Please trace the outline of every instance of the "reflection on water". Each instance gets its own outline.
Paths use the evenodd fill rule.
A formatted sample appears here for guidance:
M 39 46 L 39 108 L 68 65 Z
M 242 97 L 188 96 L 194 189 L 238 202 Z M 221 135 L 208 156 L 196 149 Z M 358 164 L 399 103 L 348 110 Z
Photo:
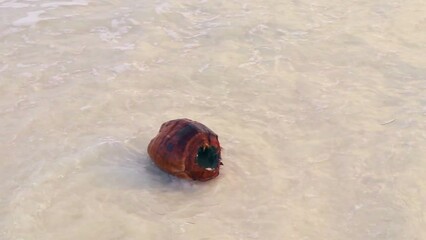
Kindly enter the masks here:
M 79 0 L 56 2 L 49 1 L 0 0 L 0 239 L 295 239 L 425 239 L 426 165 L 426 38 L 425 2 L 419 0 L 399 1 L 284 1 L 258 0 L 240 1 L 178 0 L 162 1 L 105 1 Z M 146 152 L 147 145 L 164 121 L 185 116 L 202 122 L 219 134 L 225 166 L 216 180 L 205 183 L 183 181 L 164 174 L 151 163 Z

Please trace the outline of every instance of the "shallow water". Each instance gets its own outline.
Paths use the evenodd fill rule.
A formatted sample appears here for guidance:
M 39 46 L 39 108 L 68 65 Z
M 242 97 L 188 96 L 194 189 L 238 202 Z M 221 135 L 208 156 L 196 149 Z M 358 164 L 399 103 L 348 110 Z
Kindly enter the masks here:
M 73 239 L 285 239 L 290 240 L 313 239 L 426 239 L 426 30 L 426 2 L 419 0 L 399 1 L 273 0 L 224 1 L 200 0 L 142 1 L 116 0 L 104 1 L 82 0 L 65 1 L 27 0 L 0 0 L 0 180 L 0 239 Z M 147 157 L 146 146 L 164 121 L 187 117 L 204 123 L 217 133 L 222 146 L 224 166 L 218 179 L 205 183 L 189 182 L 171 177 L 157 169 Z

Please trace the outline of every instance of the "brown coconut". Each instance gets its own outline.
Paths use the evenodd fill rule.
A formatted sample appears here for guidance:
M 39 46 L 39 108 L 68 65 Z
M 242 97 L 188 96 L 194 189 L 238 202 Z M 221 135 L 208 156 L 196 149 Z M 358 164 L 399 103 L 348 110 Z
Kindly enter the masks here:
M 164 171 L 180 178 L 205 181 L 218 177 L 221 163 L 221 149 L 217 134 L 201 123 L 187 119 L 177 119 L 166 122 L 162 125 L 157 136 L 153 138 L 148 146 L 148 154 L 156 165 Z

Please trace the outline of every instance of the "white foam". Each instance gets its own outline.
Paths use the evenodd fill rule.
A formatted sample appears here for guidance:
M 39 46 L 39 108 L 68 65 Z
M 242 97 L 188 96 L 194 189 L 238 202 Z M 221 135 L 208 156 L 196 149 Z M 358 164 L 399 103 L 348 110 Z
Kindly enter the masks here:
M 112 70 L 116 73 L 121 73 L 131 69 L 132 64 L 126 63 L 122 63 L 124 64 L 121 64 L 114 66 Z
M 42 10 L 38 11 L 36 11 L 28 12 L 26 17 L 19 19 L 13 22 L 13 25 L 16 26 L 33 26 L 37 24 L 39 22 L 45 20 L 54 19 L 52 18 L 41 18 L 40 15 L 46 12 Z
M 5 71 L 8 67 L 8 64 L 4 64 L 6 65 L 0 66 L 0 72 L 1 72 Z
M 0 8 L 23 8 L 31 6 L 30 4 L 22 3 L 16 3 L 16 1 L 9 1 L 11 2 L 7 2 L 0 4 Z
M 88 5 L 88 3 L 87 1 L 79 0 L 73 0 L 75 1 L 61 2 L 53 2 L 41 4 L 41 7 L 48 8 L 55 8 L 63 6 L 84 6 Z
M 168 3 L 164 3 L 157 5 L 155 8 L 155 12 L 158 14 L 162 14 L 170 12 L 170 4 Z
M 126 43 L 120 46 L 114 47 L 114 49 L 125 50 L 131 50 L 135 49 L 135 44 L 131 43 Z

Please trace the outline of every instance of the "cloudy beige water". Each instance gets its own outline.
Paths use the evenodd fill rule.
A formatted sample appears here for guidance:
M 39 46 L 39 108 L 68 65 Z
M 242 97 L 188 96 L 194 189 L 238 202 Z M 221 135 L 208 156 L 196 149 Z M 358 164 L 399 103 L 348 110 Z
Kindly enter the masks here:
M 0 0 L 0 240 L 23 239 L 183 239 L 283 239 L 292 240 L 315 239 L 377 239 L 426 240 L 426 4 L 423 0 L 389 1 L 288 0 L 283 1 L 261 0 L 236 1 L 190 0 L 103 1 L 85 0 L 62 1 L 30 0 Z M 217 133 L 222 146 L 224 166 L 219 177 L 206 183 L 191 182 L 174 178 L 158 170 L 146 154 L 147 145 L 164 121 L 183 117 L 190 118 L 204 123 Z

